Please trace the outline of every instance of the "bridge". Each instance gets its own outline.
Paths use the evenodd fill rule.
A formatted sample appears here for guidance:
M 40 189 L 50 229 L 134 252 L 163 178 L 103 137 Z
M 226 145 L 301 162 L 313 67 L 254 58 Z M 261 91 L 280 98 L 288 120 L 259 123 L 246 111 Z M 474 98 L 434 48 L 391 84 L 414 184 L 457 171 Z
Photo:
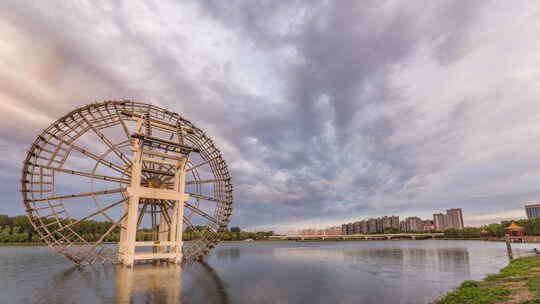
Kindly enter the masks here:
M 332 239 L 345 240 L 349 239 L 372 240 L 381 240 L 404 239 L 427 239 L 429 238 L 434 239 L 438 236 L 444 236 L 444 233 L 399 233 L 395 234 L 363 234 L 341 235 L 282 235 L 270 236 L 269 239 L 278 240 L 321 240 Z

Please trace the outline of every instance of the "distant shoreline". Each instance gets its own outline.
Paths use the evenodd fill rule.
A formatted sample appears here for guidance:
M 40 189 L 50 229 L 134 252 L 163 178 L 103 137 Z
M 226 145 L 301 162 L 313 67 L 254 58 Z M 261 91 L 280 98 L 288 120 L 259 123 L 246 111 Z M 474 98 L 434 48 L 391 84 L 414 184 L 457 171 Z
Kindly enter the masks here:
M 411 241 L 411 239 L 404 238 L 402 239 L 394 239 L 390 240 L 376 239 L 371 239 L 367 240 L 361 239 L 310 239 L 301 240 L 281 239 L 250 240 L 252 241 L 240 240 L 224 240 L 219 242 L 226 243 L 239 243 L 262 242 L 306 242 L 304 243 L 313 242 L 355 242 L 378 241 L 376 242 L 385 241 L 390 242 L 401 241 L 406 240 Z M 504 239 L 491 239 L 487 240 L 479 238 L 434 238 L 436 239 L 428 238 L 420 238 L 415 241 L 437 240 L 450 241 L 475 241 L 498 242 L 504 242 Z M 7 242 L 5 243 L 0 243 L 0 247 L 15 246 L 47 246 L 47 243 L 41 242 Z M 540 243 L 540 241 L 526 241 L 525 243 Z M 105 242 L 101 244 L 116 244 L 116 242 Z M 189 242 L 188 240 L 183 242 Z M 94 244 L 91 241 L 90 244 Z
M 306 243 L 313 242 L 355 242 L 378 241 L 376 242 L 384 241 L 393 242 L 406 240 L 410 241 L 412 239 L 403 239 L 381 240 L 348 239 L 343 240 L 341 239 L 324 239 L 326 240 L 318 239 L 295 240 L 279 239 L 274 239 L 270 240 L 255 240 L 249 241 L 243 240 L 239 240 L 219 241 L 225 243 L 239 243 L 262 242 L 302 242 Z M 6 243 L 0 243 L 0 247 L 15 246 L 47 246 L 47 243 L 39 242 L 8 242 Z M 504 242 L 503 238 L 502 240 L 485 240 L 478 238 L 436 238 L 433 240 L 455 241 L 479 241 L 500 242 Z M 430 239 L 416 239 L 416 241 L 421 241 L 432 240 L 434 239 L 428 238 Z M 108 242 L 102 244 L 117 244 L 114 242 Z M 529 243 L 540 243 L 536 241 L 526 242 Z

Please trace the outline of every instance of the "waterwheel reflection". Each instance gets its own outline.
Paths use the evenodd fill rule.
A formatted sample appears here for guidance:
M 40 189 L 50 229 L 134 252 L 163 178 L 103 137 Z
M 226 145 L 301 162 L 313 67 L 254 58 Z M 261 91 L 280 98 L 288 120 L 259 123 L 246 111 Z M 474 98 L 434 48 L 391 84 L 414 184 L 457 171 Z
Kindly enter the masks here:
M 47 285 L 39 288 L 35 288 L 30 296 L 38 303 L 162 303 L 166 304 L 175 303 L 189 304 L 194 303 L 211 303 L 227 304 L 231 303 L 225 284 L 215 270 L 209 265 L 205 263 L 198 263 L 193 265 L 183 266 L 168 264 L 157 265 L 149 264 L 144 264 L 131 268 L 115 265 L 93 266 L 80 269 L 74 267 L 55 274 Z

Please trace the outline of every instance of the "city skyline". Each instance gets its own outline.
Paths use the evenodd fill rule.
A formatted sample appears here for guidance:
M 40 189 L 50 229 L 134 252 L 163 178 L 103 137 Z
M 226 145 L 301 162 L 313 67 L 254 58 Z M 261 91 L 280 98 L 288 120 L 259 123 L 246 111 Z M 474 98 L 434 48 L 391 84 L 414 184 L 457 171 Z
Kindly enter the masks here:
M 386 229 L 393 231 L 407 232 L 428 231 L 436 230 L 437 231 L 444 231 L 451 228 L 458 229 L 462 229 L 465 227 L 463 217 L 463 213 L 461 208 L 453 208 L 446 210 L 446 214 L 434 212 L 431 219 L 422 219 L 417 216 L 411 216 L 400 219 L 400 215 L 392 215 L 373 218 L 373 217 L 361 219 L 351 222 L 343 223 L 339 226 L 335 226 L 320 228 L 308 228 L 300 230 L 298 234 L 309 235 L 324 235 L 341 234 L 345 235 L 354 234 L 384 233 Z

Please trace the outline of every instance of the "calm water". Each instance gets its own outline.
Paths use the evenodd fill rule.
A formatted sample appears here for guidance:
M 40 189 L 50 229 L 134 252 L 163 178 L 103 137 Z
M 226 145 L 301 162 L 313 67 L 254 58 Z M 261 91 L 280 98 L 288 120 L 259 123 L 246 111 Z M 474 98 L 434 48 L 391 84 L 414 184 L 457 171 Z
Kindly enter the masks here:
M 208 303 L 427 303 L 456 286 L 465 279 L 480 279 L 487 274 L 496 272 L 507 264 L 504 243 L 472 241 L 425 241 L 303 242 L 227 243 L 219 245 L 207 259 L 207 265 L 197 265 L 189 267 L 138 265 L 133 270 L 111 265 L 97 265 L 79 270 L 72 267 L 69 262 L 54 254 L 46 247 L 0 247 L 0 303 Z M 521 248 L 532 248 L 539 244 L 521 245 L 514 246 Z

